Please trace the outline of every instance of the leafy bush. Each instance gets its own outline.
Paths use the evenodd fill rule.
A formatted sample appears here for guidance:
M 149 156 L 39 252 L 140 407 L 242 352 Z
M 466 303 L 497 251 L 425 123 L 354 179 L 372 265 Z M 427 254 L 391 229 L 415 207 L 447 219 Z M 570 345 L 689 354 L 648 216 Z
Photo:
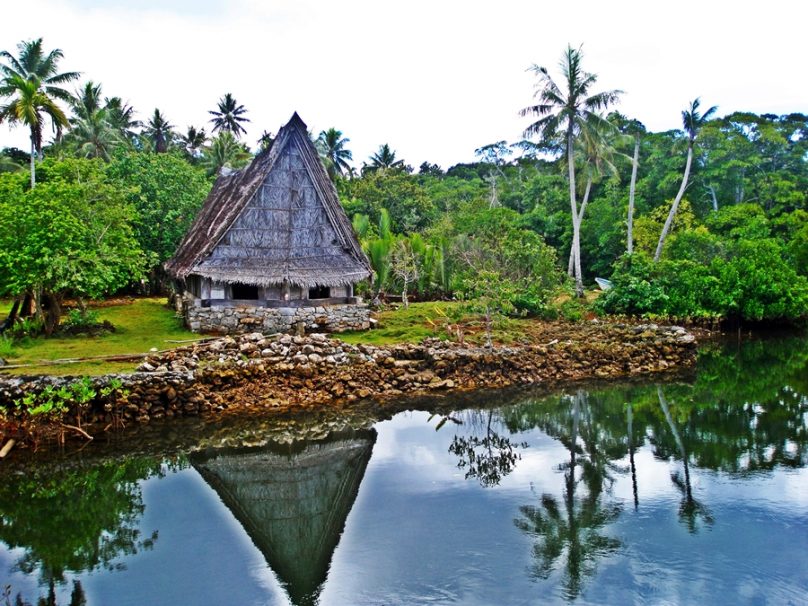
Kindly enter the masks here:
M 624 315 L 646 315 L 663 313 L 669 299 L 655 279 L 654 266 L 650 257 L 640 252 L 632 255 L 625 255 L 618 260 L 612 277 L 613 287 L 600 296 L 596 302 L 596 308 L 603 312 Z
M 99 314 L 95 311 L 87 309 L 72 309 L 67 313 L 62 325 L 67 327 L 84 328 L 96 326 L 99 322 Z
M 16 352 L 13 341 L 8 337 L 3 334 L 0 338 L 0 358 L 11 358 L 15 356 Z
M 715 256 L 711 261 L 700 263 L 691 259 L 669 260 L 653 264 L 647 256 L 641 253 L 623 257 L 616 266 L 613 278 L 614 287 L 602 295 L 596 304 L 601 312 L 644 316 L 653 315 L 708 318 L 715 317 L 752 321 L 773 320 L 795 321 L 808 316 L 808 279 L 797 274 L 793 267 L 784 260 L 784 249 L 778 241 L 771 239 L 743 240 L 727 246 L 723 256 Z
M 798 275 L 792 266 L 785 262 L 783 248 L 777 240 L 765 239 L 760 241 L 742 240 L 734 247 L 726 261 L 717 259 L 711 266 L 712 273 L 721 284 L 720 299 L 717 305 L 720 309 L 720 314 L 726 317 L 737 317 L 747 320 L 792 320 L 808 316 L 808 279 Z

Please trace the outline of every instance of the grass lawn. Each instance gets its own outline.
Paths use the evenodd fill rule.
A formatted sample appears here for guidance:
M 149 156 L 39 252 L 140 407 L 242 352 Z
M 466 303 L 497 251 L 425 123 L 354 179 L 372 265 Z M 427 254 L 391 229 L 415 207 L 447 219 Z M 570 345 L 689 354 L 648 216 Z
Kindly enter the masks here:
M 124 354 L 135 354 L 148 352 L 153 347 L 161 350 L 180 346 L 166 341 L 192 339 L 200 336 L 185 329 L 173 311 L 165 306 L 165 298 L 143 298 L 127 303 L 96 308 L 100 321 L 109 320 L 116 328 L 116 332 L 97 337 L 80 336 L 27 339 L 11 344 L 0 342 L 0 354 L 10 364 L 36 363 L 42 360 Z M 51 366 L 37 366 L 8 370 L 3 372 L 22 374 L 89 375 L 134 371 L 138 361 L 120 362 L 93 361 Z M 0 304 L 0 314 L 10 308 L 9 302 L 3 300 Z
M 61 365 L 36 365 L 39 361 L 66 358 L 83 358 L 97 356 L 147 353 L 152 347 L 162 351 L 181 345 L 169 342 L 199 338 L 197 334 L 187 331 L 162 298 L 144 298 L 96 308 L 100 320 L 109 320 L 116 328 L 116 332 L 98 337 L 81 336 L 27 339 L 12 343 L 0 338 L 0 356 L 10 364 L 35 364 L 29 367 L 0 371 L 19 374 L 92 375 L 133 371 L 139 362 L 88 361 Z M 337 337 L 349 343 L 358 344 L 388 345 L 399 343 L 417 343 L 428 337 L 459 339 L 456 327 L 460 326 L 463 339 L 470 343 L 481 344 L 485 343 L 485 329 L 481 316 L 467 312 L 464 304 L 459 302 L 424 302 L 411 304 L 406 309 L 401 306 L 391 306 L 377 314 L 379 325 L 375 330 L 339 333 Z M 530 340 L 531 335 L 539 330 L 541 323 L 528 319 L 497 319 L 493 328 L 493 338 L 496 343 L 507 344 Z M 9 301 L 0 300 L 0 317 L 4 317 L 12 305 Z
M 465 340 L 473 343 L 482 344 L 485 340 L 485 329 L 481 317 L 465 311 L 463 302 L 434 302 L 412 303 L 406 309 L 402 306 L 389 307 L 376 315 L 380 323 L 376 329 L 368 331 L 354 331 L 337 334 L 338 338 L 353 344 L 365 343 L 375 345 L 387 345 L 399 343 L 418 343 L 428 337 L 457 340 L 456 328 L 450 336 L 447 330 L 448 325 L 456 326 L 460 323 Z M 512 343 L 519 340 L 530 331 L 532 320 L 510 319 L 498 319 L 493 326 L 492 335 L 494 340 L 499 343 Z

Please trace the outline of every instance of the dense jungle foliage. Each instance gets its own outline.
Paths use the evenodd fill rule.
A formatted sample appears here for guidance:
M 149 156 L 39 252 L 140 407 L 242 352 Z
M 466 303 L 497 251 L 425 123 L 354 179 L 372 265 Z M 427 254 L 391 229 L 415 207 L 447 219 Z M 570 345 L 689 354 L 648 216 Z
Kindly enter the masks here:
M 357 170 L 344 133 L 333 128 L 312 137 L 374 269 L 375 277 L 363 290 L 369 298 L 468 299 L 487 311 L 551 317 L 559 313 L 558 303 L 601 276 L 615 285 L 596 304 L 605 313 L 761 320 L 797 320 L 808 316 L 808 118 L 802 114 L 777 115 L 734 112 L 718 117 L 715 107 L 702 111 L 697 98 L 682 114 L 682 130 L 651 133 L 639 122 L 613 110 L 621 91 L 591 92 L 595 76 L 582 71 L 580 50 L 566 49 L 559 88 L 544 68 L 536 68 L 540 104 L 521 111 L 539 120 L 526 126 L 526 141 L 498 141 L 476 149 L 478 162 L 443 168 L 424 160 L 416 170 L 385 143 Z M 166 284 L 160 265 L 171 256 L 221 169 L 242 169 L 255 154 L 271 145 L 272 134 L 265 131 L 253 151 L 242 140 L 247 111 L 228 92 L 211 112 L 210 132 L 192 125 L 180 133 L 157 108 L 142 121 L 121 97 L 104 97 L 100 84 L 89 81 L 70 92 L 66 85 L 79 80 L 78 72 L 58 73 L 61 51 L 46 51 L 41 40 L 19 43 L 17 53 L 6 52 L 0 60 L 0 121 L 31 130 L 31 154 L 10 147 L 0 151 L 0 297 L 33 297 L 48 314 L 41 320 L 49 331 L 59 320 L 61 302 L 65 297 L 99 298 L 126 288 L 153 292 Z M 43 142 L 44 126 L 51 124 L 57 133 L 49 145 Z

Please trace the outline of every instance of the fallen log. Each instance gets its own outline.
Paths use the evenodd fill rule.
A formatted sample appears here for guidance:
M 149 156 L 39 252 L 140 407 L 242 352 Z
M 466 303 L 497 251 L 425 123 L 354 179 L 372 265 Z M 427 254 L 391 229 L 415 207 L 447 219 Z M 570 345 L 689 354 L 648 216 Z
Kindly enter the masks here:
M 16 439 L 10 438 L 6 443 L 0 451 L 0 459 L 5 458 L 14 446 L 16 443 Z

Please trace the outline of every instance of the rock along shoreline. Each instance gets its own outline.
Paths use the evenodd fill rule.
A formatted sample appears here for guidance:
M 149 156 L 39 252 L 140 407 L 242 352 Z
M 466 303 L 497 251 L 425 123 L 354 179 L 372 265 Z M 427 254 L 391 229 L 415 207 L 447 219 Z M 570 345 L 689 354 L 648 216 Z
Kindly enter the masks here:
M 352 345 L 320 333 L 305 336 L 248 334 L 202 342 L 146 357 L 136 373 L 89 378 L 95 396 L 82 406 L 69 402 L 67 412 L 57 419 L 33 418 L 14 404 L 28 394 L 39 394 L 49 388 L 56 389 L 77 382 L 77 377 L 34 377 L 0 376 L 0 406 L 7 411 L 0 419 L 3 440 L 30 440 L 39 429 L 41 436 L 55 435 L 54 429 L 79 427 L 88 434 L 183 416 L 243 414 L 270 415 L 325 408 L 346 408 L 357 402 L 376 401 L 382 406 L 393 399 L 438 392 L 535 385 L 550 385 L 587 379 L 624 378 L 690 367 L 696 359 L 696 336 L 679 326 L 591 322 L 579 324 L 549 324 L 535 339 L 542 342 L 487 348 L 429 338 L 420 344 L 403 344 L 390 346 Z M 120 385 L 111 391 L 110 384 Z

